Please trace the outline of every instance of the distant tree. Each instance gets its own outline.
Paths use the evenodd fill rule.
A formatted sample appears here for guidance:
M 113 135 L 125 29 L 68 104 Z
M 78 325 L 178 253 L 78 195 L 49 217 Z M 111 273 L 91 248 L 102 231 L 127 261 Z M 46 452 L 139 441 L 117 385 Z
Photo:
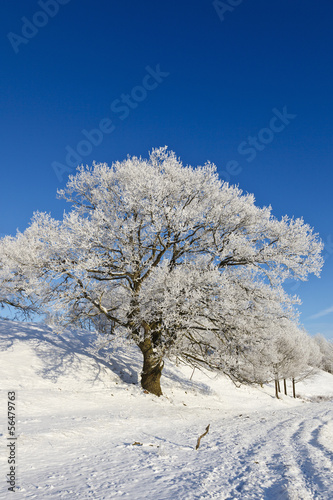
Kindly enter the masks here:
M 312 338 L 308 335 L 306 331 L 298 326 L 297 322 L 284 318 L 272 325 L 266 339 L 264 339 L 263 344 L 259 353 L 254 353 L 253 357 L 257 365 L 257 376 L 262 377 L 263 381 L 267 382 L 271 380 L 274 381 L 275 389 L 275 395 L 278 399 L 281 388 L 280 381 L 284 381 L 284 391 L 287 395 L 287 387 L 286 380 L 291 378 L 293 390 L 293 396 L 296 397 L 296 383 L 315 374 L 321 361 L 321 355 L 319 350 Z
M 237 372 L 237 361 L 248 349 L 275 314 L 288 309 L 291 302 L 283 292 L 280 285 L 287 278 L 306 280 L 309 273 L 320 274 L 322 244 L 309 226 L 300 219 L 290 219 L 286 216 L 279 220 L 272 216 L 270 207 L 258 208 L 253 196 L 219 180 L 215 166 L 209 163 L 201 167 L 183 166 L 174 153 L 162 148 L 153 151 L 147 160 L 134 157 L 110 166 L 95 163 L 92 168 L 80 167 L 76 175 L 70 177 L 65 189 L 59 191 L 59 196 L 71 203 L 71 211 L 59 222 L 44 213 L 36 213 L 29 228 L 14 238 L 5 238 L 0 245 L 0 259 L 28 300 L 60 325 L 82 325 L 95 320 L 106 328 L 109 323 L 115 337 L 126 337 L 136 344 L 143 354 L 142 387 L 154 394 L 161 395 L 160 379 L 165 357 L 173 355 L 194 366 L 207 366 L 222 370 L 230 376 Z
M 229 376 L 236 382 L 248 384 L 263 384 L 275 379 L 277 383 L 281 376 L 282 368 L 288 366 L 294 355 L 290 344 L 293 333 L 297 332 L 298 313 L 293 308 L 293 303 L 298 301 L 287 296 L 281 289 L 265 286 L 261 283 L 260 289 L 261 295 L 259 299 L 254 300 L 255 292 L 252 285 L 250 293 L 247 298 L 245 309 L 238 316 L 236 310 L 241 311 L 240 307 L 235 308 L 234 314 L 245 327 L 241 328 L 240 324 L 236 325 L 234 338 L 230 339 L 224 350 L 229 354 L 227 361 Z M 244 275 L 239 281 L 239 286 L 244 287 Z M 246 284 L 249 292 L 251 284 Z M 233 353 L 233 365 L 230 349 Z
M 293 338 L 294 348 L 293 360 L 288 367 L 284 375 L 284 378 L 292 378 L 293 397 L 296 398 L 296 383 L 297 383 L 316 374 L 320 365 L 322 357 L 319 349 L 315 343 L 312 337 L 309 336 L 305 330 L 299 329 L 295 334 Z
M 329 373 L 333 374 L 333 345 L 332 341 L 327 340 L 324 336 L 320 334 L 316 334 L 314 338 L 314 340 L 320 350 L 322 357 L 321 368 Z

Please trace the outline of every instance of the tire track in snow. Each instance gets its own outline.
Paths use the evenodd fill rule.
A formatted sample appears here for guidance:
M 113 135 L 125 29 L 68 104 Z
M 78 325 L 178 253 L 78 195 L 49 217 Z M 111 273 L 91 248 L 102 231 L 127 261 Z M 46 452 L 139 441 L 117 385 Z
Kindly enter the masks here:
M 271 435 L 276 426 L 275 422 L 268 422 L 262 417 L 258 423 L 252 415 L 248 420 L 240 421 L 236 422 L 236 429 L 232 422 L 230 422 L 229 435 L 225 436 L 223 440 L 217 443 L 218 449 L 222 449 L 225 445 L 225 450 L 221 458 L 221 463 L 212 470 L 208 475 L 205 482 L 204 487 L 206 491 L 202 491 L 202 498 L 220 498 L 224 500 L 241 499 L 257 499 L 264 498 L 264 490 L 270 486 L 274 481 L 270 476 L 272 475 L 267 466 L 267 462 L 271 456 L 271 450 L 266 450 L 267 436 Z M 214 486 L 215 484 L 215 492 L 213 493 Z
M 298 466 L 298 476 L 302 475 L 306 490 L 313 495 L 309 498 L 331 500 L 333 495 L 331 487 L 332 483 L 332 474 L 333 470 L 332 463 L 332 454 L 327 450 L 318 442 L 318 438 L 324 426 L 327 425 L 327 416 L 333 413 L 329 410 L 324 410 L 322 415 L 310 420 L 306 419 L 299 423 L 299 429 L 291 436 L 295 460 Z
M 127 426 L 119 435 L 114 435 L 111 440 L 96 439 L 96 434 L 85 428 L 91 421 L 77 419 L 83 427 L 78 429 L 95 445 L 91 448 L 88 442 L 82 443 L 79 450 L 76 446 L 60 459 L 49 466 L 45 465 L 46 478 L 41 490 L 34 490 L 33 484 L 38 484 L 38 471 L 29 470 L 30 493 L 23 498 L 41 498 L 40 493 L 46 498 L 54 497 L 54 492 L 60 481 L 63 485 L 59 498 L 132 498 L 136 500 L 147 500 L 153 498 L 164 500 L 331 500 L 333 496 L 333 484 L 326 485 L 327 478 L 331 481 L 333 473 L 327 469 L 332 461 L 332 451 L 322 443 L 323 431 L 332 419 L 333 406 L 326 403 L 309 403 L 296 408 L 254 413 L 236 417 L 223 417 L 211 414 L 211 428 L 198 450 L 194 450 L 198 431 L 189 428 L 190 422 L 179 419 L 173 433 L 163 437 L 163 422 L 152 423 L 149 431 L 139 428 L 140 418 L 131 419 L 129 423 L 134 432 L 128 432 Z M 63 426 L 62 431 L 71 432 L 71 419 L 67 426 Z M 133 446 L 134 437 L 142 442 L 144 446 Z M 107 420 L 102 420 L 104 431 L 108 426 Z M 78 488 L 79 480 L 82 488 Z
M 300 409 L 294 409 L 292 415 L 284 419 L 283 410 L 275 415 L 266 415 L 270 420 L 261 419 L 260 423 L 255 421 L 251 418 L 249 422 L 237 422 L 236 426 L 229 423 L 229 433 L 216 445 L 219 450 L 224 446 L 218 465 L 207 467 L 207 473 L 202 485 L 201 498 L 220 498 L 226 500 L 245 500 L 249 499 L 278 500 L 331 500 L 333 496 L 332 475 L 332 453 L 319 443 L 318 438 L 322 429 L 332 417 L 332 406 L 325 405 L 318 415 L 318 408 L 311 405 Z M 238 442 L 241 436 L 243 445 Z

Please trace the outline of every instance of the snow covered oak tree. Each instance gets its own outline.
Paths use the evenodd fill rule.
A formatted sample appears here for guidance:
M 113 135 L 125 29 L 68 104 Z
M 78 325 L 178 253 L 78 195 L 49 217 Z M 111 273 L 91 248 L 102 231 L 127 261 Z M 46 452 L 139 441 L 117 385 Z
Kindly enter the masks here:
M 172 355 L 193 366 L 206 366 L 221 370 L 230 375 L 234 373 L 238 358 L 251 342 L 257 342 L 261 332 L 282 317 L 290 317 L 293 300 L 286 295 L 280 284 L 288 278 L 306 280 L 309 273 L 320 274 L 322 245 L 318 237 L 302 219 L 276 218 L 271 215 L 271 207 L 257 208 L 253 196 L 219 180 L 215 165 L 210 163 L 194 168 L 185 165 L 165 147 L 152 150 L 148 159 L 131 157 L 111 165 L 95 164 L 90 168 L 79 167 L 77 174 L 70 177 L 65 189 L 58 191 L 59 196 L 71 203 L 71 210 L 58 222 L 45 213 L 36 213 L 29 227 L 14 238 L 6 237 L 0 243 L 0 280 L 11 275 L 11 294 L 14 281 L 18 290 L 42 312 L 61 324 L 85 325 L 90 320 L 111 325 L 115 336 L 127 338 L 136 344 L 143 354 L 142 387 L 153 394 L 162 395 L 160 380 L 165 357 Z

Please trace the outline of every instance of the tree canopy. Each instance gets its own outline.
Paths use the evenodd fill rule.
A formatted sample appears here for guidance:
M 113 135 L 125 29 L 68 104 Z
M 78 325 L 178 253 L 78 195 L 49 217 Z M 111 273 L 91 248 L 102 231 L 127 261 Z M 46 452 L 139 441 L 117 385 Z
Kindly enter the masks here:
M 157 395 L 161 395 L 160 378 L 165 356 L 172 355 L 189 364 L 216 368 L 231 376 L 236 376 L 238 359 L 275 323 L 284 318 L 295 318 L 293 306 L 297 299 L 286 294 L 281 286 L 286 279 L 306 280 L 310 272 L 319 275 L 322 265 L 322 245 L 317 235 L 303 220 L 285 217 L 279 220 L 272 215 L 271 207 L 256 207 L 253 194 L 245 194 L 238 188 L 220 180 L 215 166 L 210 163 L 195 168 L 183 165 L 173 152 L 161 147 L 152 151 L 147 159 L 132 157 L 109 166 L 103 163 L 79 168 L 77 174 L 70 177 L 65 189 L 58 191 L 59 196 L 72 205 L 60 222 L 45 213 L 35 213 L 30 226 L 15 237 L 4 237 L 0 243 L 1 281 L 6 301 L 15 296 L 16 303 L 28 302 L 58 324 L 85 326 L 89 321 L 99 325 L 111 325 L 115 337 L 127 338 L 142 350 L 144 361 L 141 382 L 144 388 Z

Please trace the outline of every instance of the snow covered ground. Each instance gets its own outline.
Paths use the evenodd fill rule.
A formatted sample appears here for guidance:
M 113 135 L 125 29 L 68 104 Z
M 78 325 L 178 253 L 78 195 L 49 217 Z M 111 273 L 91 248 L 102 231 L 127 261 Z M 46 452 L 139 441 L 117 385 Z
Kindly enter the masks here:
M 322 371 L 312 379 L 296 385 L 300 398 L 293 400 L 290 396 L 274 399 L 273 387 L 258 388 L 236 387 L 227 379 L 195 371 L 191 381 L 192 369 L 167 363 L 162 378 L 163 397 L 159 398 L 143 393 L 138 384 L 142 356 L 133 348 L 125 351 L 119 347 L 110 358 L 105 349 L 98 352 L 99 340 L 87 333 L 71 332 L 58 335 L 43 325 L 11 322 L 2 320 L 0 324 L 0 498 L 49 499 L 150 499 L 159 500 L 226 499 L 305 500 L 333 499 L 333 376 Z M 8 471 L 7 391 L 16 391 L 17 440 L 16 445 L 16 494 L 7 491 L 6 475 Z M 210 423 L 209 433 L 202 438 L 199 449 L 195 450 L 198 437 L 203 433 Z

